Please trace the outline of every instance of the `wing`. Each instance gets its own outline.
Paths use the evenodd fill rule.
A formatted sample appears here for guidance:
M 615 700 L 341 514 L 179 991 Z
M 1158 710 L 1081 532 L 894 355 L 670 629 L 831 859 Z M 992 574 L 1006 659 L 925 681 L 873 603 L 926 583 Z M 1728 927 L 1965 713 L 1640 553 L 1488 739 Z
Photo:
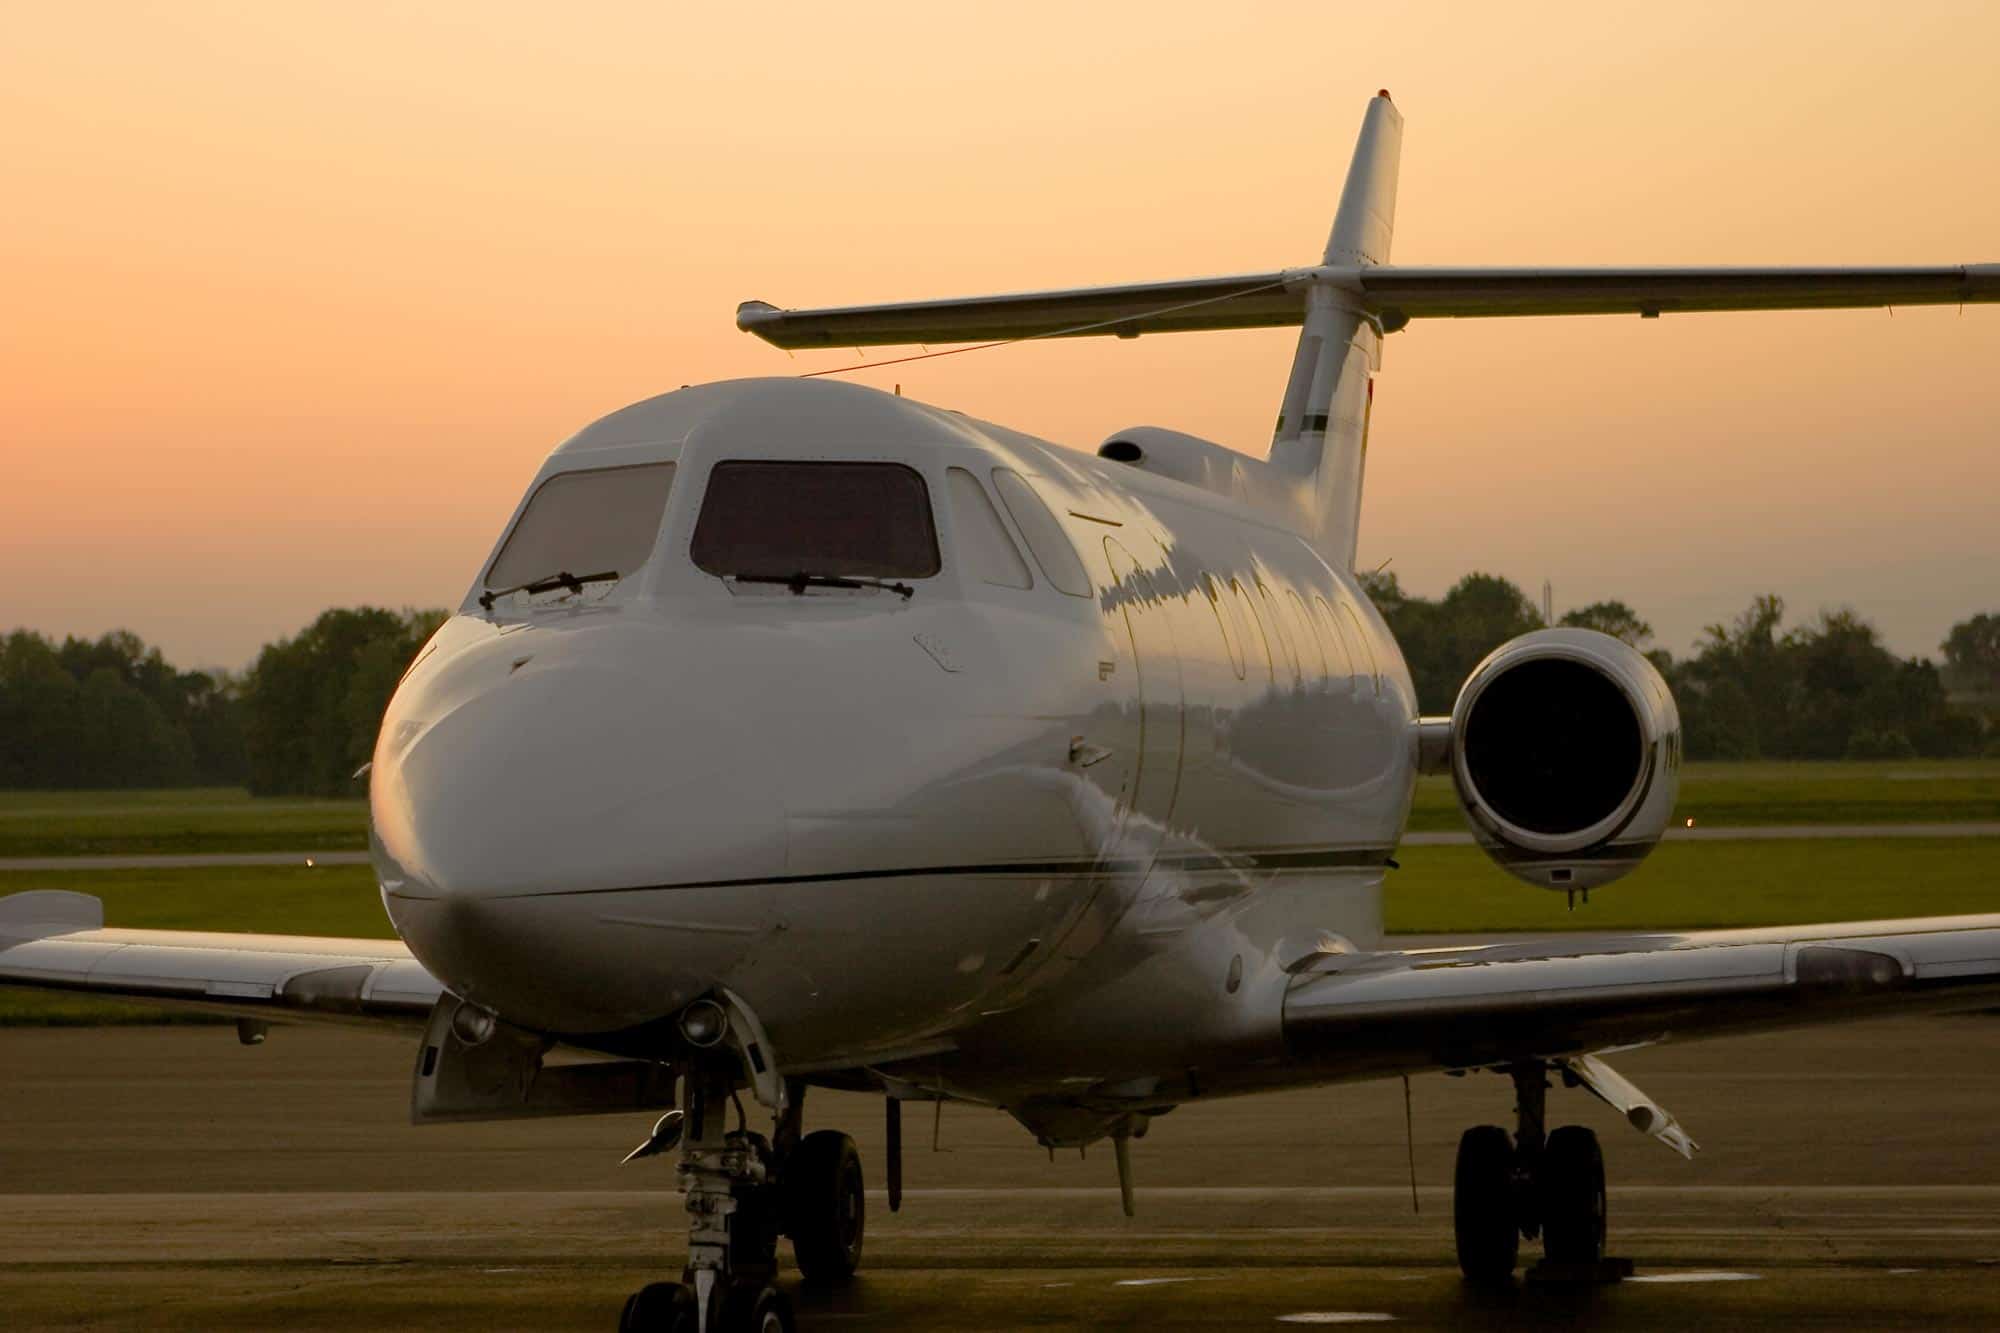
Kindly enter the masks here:
M 1629 1044 L 1855 1019 L 1879 1014 L 1976 1008 L 2000 1003 L 2000 914 L 1800 927 L 1640 935 L 1598 935 L 1390 953 L 1320 955 L 1298 966 L 1285 1002 L 1284 1037 L 1295 1058 L 1327 1066 L 1336 1077 L 1435 1069 L 1478 1068 L 1536 1059 L 1557 1062 Z
M 96 898 L 69 892 L 36 891 L 0 898 L 0 984 L 95 995 L 206 1011 L 256 1021 L 317 1021 L 378 1026 L 387 1023 L 422 1030 L 443 989 L 399 941 L 320 938 L 198 932 L 103 929 L 102 905 Z
M 961 342 L 1292 326 L 1302 324 L 1308 287 L 1327 284 L 1392 330 L 1415 318 L 1636 313 L 1646 317 L 1682 312 L 1970 304 L 2000 301 L 2000 264 L 1915 267 L 1607 268 L 1520 268 L 1377 266 L 1346 269 L 1316 267 L 1175 281 L 805 310 L 784 310 L 762 302 L 746 302 L 737 310 L 737 326 L 783 348 Z

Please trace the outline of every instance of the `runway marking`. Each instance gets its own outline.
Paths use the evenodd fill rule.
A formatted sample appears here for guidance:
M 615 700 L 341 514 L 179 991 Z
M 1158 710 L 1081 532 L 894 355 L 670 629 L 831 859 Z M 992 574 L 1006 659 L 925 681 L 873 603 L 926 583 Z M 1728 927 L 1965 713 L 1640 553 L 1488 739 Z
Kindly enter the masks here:
M 1727 1271 L 1692 1271 L 1686 1272 L 1641 1275 L 1625 1279 L 1629 1282 L 1642 1283 L 1671 1284 L 1747 1281 L 1761 1280 L 1761 1274 Z
M 1397 1317 L 1385 1312 L 1331 1311 L 1327 1312 L 1302 1312 L 1277 1316 L 1277 1322 L 1300 1324 L 1354 1324 L 1395 1322 Z

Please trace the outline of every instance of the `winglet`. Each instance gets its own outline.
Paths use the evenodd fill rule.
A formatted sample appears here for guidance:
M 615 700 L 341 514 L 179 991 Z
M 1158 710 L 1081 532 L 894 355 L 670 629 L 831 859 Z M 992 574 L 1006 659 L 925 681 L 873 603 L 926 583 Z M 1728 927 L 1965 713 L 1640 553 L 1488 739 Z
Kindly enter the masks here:
M 22 892 L 0 897 L 0 927 L 19 925 L 48 926 L 74 930 L 101 929 L 104 924 L 103 904 L 96 896 L 68 891 L 39 890 Z

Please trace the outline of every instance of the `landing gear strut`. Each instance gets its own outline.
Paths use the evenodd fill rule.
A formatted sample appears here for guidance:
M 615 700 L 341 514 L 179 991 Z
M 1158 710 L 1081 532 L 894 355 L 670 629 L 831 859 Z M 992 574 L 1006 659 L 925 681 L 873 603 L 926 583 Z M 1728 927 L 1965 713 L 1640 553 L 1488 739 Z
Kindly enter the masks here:
M 680 1283 L 653 1283 L 628 1298 L 620 1321 L 620 1333 L 793 1333 L 795 1326 L 790 1301 L 775 1285 L 779 1235 L 790 1235 L 802 1275 L 810 1282 L 836 1282 L 853 1276 L 861 1256 L 865 1210 L 860 1160 L 849 1137 L 834 1131 L 801 1135 L 804 1084 L 787 1083 L 785 1103 L 769 1139 L 746 1128 L 733 1071 L 696 1068 L 686 1074 L 678 1172 L 689 1218 L 688 1259 Z M 661 1151 L 666 1122 L 634 1157 Z M 733 1106 L 737 1124 L 728 1128 Z
M 1542 1239 L 1546 1264 L 1586 1271 L 1601 1263 L 1606 1230 L 1606 1192 L 1603 1159 L 1594 1131 L 1577 1125 L 1545 1131 L 1547 1067 L 1536 1061 L 1509 1066 L 1516 1093 L 1516 1130 L 1511 1136 L 1500 1126 L 1484 1125 L 1467 1130 L 1460 1140 L 1454 1182 L 1454 1227 L 1459 1265 L 1467 1281 L 1485 1284 L 1508 1282 L 1518 1262 L 1520 1239 Z

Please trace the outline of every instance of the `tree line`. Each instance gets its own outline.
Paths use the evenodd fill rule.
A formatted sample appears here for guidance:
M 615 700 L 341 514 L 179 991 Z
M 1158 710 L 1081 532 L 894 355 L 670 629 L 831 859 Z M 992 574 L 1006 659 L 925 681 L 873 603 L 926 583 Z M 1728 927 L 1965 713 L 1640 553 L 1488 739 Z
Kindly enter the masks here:
M 1979 614 L 1954 626 L 1941 646 L 1943 660 L 1898 657 L 1883 644 L 1875 627 L 1849 608 L 1827 609 L 1786 629 L 1784 599 L 1771 593 L 1755 598 L 1731 623 L 1707 626 L 1685 659 L 1654 645 L 1652 628 L 1621 600 L 1568 609 L 1554 623 L 1602 630 L 1644 652 L 1667 680 L 1681 709 L 1687 756 L 1698 759 L 1831 759 L 2000 755 L 2000 614 Z M 1468 574 L 1436 601 L 1406 594 L 1392 573 L 1365 575 L 1363 583 L 1403 647 L 1424 712 L 1448 712 L 1463 681 L 1485 654 L 1509 638 L 1545 626 L 1543 614 L 1516 584 L 1491 574 Z
M 380 718 L 403 671 L 447 613 L 362 607 L 329 610 L 296 635 L 264 646 L 248 671 L 179 671 L 139 637 L 122 629 L 93 640 L 70 637 L 59 643 L 21 628 L 0 637 L 0 789 L 244 786 L 257 795 L 358 795 L 352 775 L 371 755 Z
M 294 636 L 266 645 L 244 673 L 181 671 L 130 631 L 56 641 L 22 628 L 0 637 L 0 789 L 243 786 L 258 795 L 359 795 L 353 775 L 372 753 L 380 717 L 404 670 L 447 612 L 360 607 L 329 610 Z M 1883 645 L 1875 628 L 1850 609 L 1826 610 L 1786 629 L 1782 598 L 1761 595 L 1729 624 L 1710 625 L 1683 660 L 1654 645 L 1652 629 L 1623 601 L 1602 602 L 1566 611 L 1556 623 L 1600 629 L 1647 653 L 1669 681 L 1681 708 L 1690 758 L 1801 759 L 2000 755 L 2000 614 L 1979 614 L 1954 626 L 1941 647 L 1942 661 L 1898 657 Z M 1517 585 L 1495 575 L 1470 573 L 1435 601 L 1405 593 L 1393 574 L 1376 573 L 1362 581 L 1402 645 L 1425 712 L 1448 712 L 1462 682 L 1484 654 L 1511 637 L 1544 626 L 1542 613 Z

